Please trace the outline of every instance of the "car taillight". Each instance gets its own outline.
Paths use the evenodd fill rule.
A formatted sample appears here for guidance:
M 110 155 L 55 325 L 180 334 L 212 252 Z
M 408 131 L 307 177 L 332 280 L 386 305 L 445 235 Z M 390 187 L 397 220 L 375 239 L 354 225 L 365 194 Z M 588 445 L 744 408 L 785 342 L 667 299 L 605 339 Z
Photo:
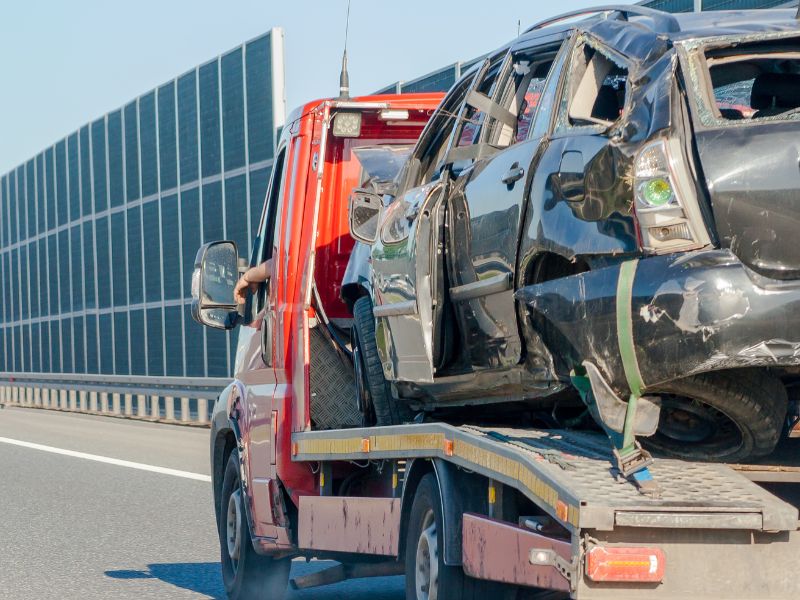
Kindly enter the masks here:
M 695 189 L 689 174 L 679 143 L 674 140 L 660 139 L 645 146 L 637 155 L 634 162 L 633 183 L 635 206 L 643 249 L 657 253 L 672 252 L 702 247 L 710 242 L 697 202 Z
M 586 559 L 586 573 L 589 579 L 596 582 L 627 582 L 658 583 L 663 580 L 665 569 L 665 555 L 661 549 L 652 547 L 615 547 L 595 546 L 588 551 Z

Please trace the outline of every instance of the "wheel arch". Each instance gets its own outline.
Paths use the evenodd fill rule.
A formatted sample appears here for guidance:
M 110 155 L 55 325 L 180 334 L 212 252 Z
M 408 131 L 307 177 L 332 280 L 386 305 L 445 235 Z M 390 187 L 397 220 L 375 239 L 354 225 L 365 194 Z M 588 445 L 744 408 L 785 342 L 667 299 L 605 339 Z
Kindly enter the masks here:
M 485 481 L 483 477 L 467 473 L 459 469 L 454 465 L 441 459 L 414 459 L 407 467 L 403 489 L 401 514 L 399 556 L 404 556 L 406 532 L 412 506 L 418 485 L 424 476 L 431 472 L 435 475 L 439 489 L 443 527 L 442 538 L 444 543 L 443 560 L 447 566 L 462 566 L 462 519 L 464 512 L 477 512 L 483 514 L 487 513 Z

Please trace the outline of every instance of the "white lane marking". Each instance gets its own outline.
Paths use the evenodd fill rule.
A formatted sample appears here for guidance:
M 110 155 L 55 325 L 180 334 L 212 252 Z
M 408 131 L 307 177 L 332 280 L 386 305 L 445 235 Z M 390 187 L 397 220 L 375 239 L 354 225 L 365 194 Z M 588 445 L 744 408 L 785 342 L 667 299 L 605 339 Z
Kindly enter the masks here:
M 118 459 L 87 453 L 75 451 L 34 443 L 4 437 L 0 437 L 0 442 L 32 449 L 78 458 L 119 466 L 125 467 L 195 480 L 199 481 L 210 482 L 211 478 L 207 475 L 130 461 Z

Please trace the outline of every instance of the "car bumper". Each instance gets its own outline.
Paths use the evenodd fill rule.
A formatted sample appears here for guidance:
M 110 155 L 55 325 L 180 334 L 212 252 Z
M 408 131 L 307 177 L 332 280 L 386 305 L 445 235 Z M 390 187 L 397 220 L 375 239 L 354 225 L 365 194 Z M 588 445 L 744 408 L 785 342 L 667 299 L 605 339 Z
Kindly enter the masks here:
M 595 270 L 585 273 L 522 288 L 515 295 L 528 307 L 530 325 L 565 370 L 588 360 L 594 363 L 615 390 L 623 396 L 629 392 L 630 370 L 637 367 L 644 390 L 657 388 L 659 384 L 703 372 L 749 367 L 783 367 L 800 365 L 800 281 L 782 281 L 765 278 L 751 271 L 728 250 L 706 250 L 689 253 L 650 257 Z M 622 360 L 627 349 L 629 360 Z

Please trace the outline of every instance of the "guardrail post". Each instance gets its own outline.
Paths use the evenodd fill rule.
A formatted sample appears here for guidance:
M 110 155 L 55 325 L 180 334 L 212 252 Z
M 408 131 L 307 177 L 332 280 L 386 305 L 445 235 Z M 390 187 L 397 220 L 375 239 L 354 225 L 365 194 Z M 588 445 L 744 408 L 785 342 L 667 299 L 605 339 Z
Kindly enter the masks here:
M 83 390 L 82 389 L 79 393 L 80 405 L 80 411 L 84 411 L 88 410 L 87 397 L 87 392 Z
M 112 410 L 113 414 L 117 415 L 121 415 L 121 397 L 119 393 L 112 393 Z
M 142 418 L 147 417 L 146 401 L 146 397 L 140 394 L 136 396 L 137 400 L 137 417 Z
M 25 390 L 26 397 L 26 401 L 28 405 L 34 405 L 33 394 L 33 389 L 29 387 L 28 386 Z
M 188 397 L 183 397 L 180 399 L 181 405 L 181 422 L 190 422 L 190 402 Z
M 127 416 L 132 416 L 133 412 L 132 405 L 132 394 L 124 394 L 124 414 Z
M 98 393 L 95 391 L 89 391 L 89 411 L 95 413 L 97 412 L 98 408 Z
M 12 387 L 12 397 L 13 401 L 15 404 L 19 404 L 20 402 L 19 392 L 19 388 L 15 387 Z
M 49 407 L 44 402 L 42 397 L 40 388 L 33 388 L 34 404 L 38 406 L 45 407 Z
M 108 413 L 108 393 L 104 392 L 99 392 L 100 400 L 100 413 Z
M 174 402 L 174 398 L 168 395 L 165 399 L 165 419 L 169 421 L 174 421 L 175 419 Z
M 200 398 L 197 400 L 198 412 L 198 423 L 204 424 L 208 422 L 208 400 L 205 398 Z
M 160 420 L 161 417 L 160 412 L 159 400 L 159 396 L 151 396 L 150 401 L 151 401 L 150 410 L 150 417 L 156 420 Z
M 68 409 L 75 412 L 78 408 L 78 392 L 75 390 L 69 390 L 68 394 L 65 395 L 64 400 L 64 406 L 70 408 Z

